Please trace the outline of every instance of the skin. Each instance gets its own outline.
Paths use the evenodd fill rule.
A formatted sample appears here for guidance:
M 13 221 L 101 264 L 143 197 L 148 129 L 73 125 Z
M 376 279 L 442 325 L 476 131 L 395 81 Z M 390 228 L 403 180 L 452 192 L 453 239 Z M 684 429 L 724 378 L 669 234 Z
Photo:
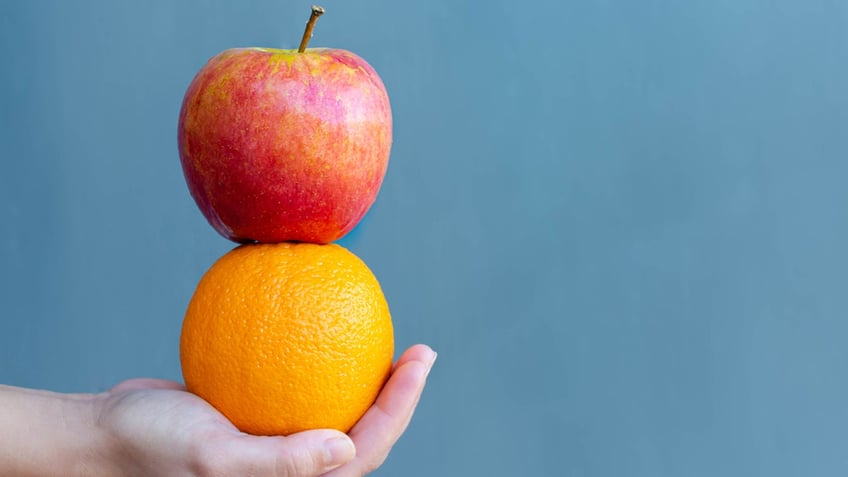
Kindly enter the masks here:
M 211 225 L 225 237 L 238 242 L 270 242 L 293 241 L 328 243 L 340 238 L 356 225 L 374 202 L 387 169 L 392 137 L 392 121 L 389 100 L 383 84 L 376 72 L 363 59 L 345 50 L 315 48 L 304 51 L 252 48 L 229 49 L 215 56 L 201 69 L 188 87 L 181 110 L 178 129 L 178 144 L 183 169 L 190 192 Z
M 407 350 L 396 363 L 390 378 L 374 405 L 347 435 L 334 430 L 310 430 L 284 437 L 258 437 L 242 433 L 206 402 L 185 390 L 179 382 L 151 379 L 127 380 L 102 394 L 62 394 L 0 385 L 0 475 L 31 476 L 212 476 L 241 475 L 277 477 L 312 476 L 346 477 L 366 475 L 380 466 L 409 423 L 436 355 L 426 345 L 416 345 Z

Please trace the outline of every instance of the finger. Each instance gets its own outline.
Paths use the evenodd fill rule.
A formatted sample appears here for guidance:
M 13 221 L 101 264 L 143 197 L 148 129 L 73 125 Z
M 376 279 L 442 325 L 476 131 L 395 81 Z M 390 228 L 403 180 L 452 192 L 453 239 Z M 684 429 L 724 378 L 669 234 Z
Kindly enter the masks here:
M 264 437 L 241 434 L 232 436 L 224 446 L 225 450 L 209 457 L 212 461 L 221 463 L 224 467 L 210 469 L 214 475 L 240 475 L 284 477 L 319 476 L 348 462 L 356 456 L 356 450 L 352 441 L 347 435 L 338 431 L 321 429 L 301 432 L 284 437 Z
M 146 378 L 136 378 L 123 381 L 109 390 L 114 393 L 128 390 L 147 389 L 158 389 L 181 390 L 185 390 L 184 385 L 178 382 L 160 379 Z
M 375 407 L 379 408 L 385 414 L 397 418 L 405 415 L 397 437 L 406 429 L 423 391 L 426 379 L 437 357 L 436 353 L 427 345 L 419 344 L 406 350 L 398 360 L 395 366 L 395 373 L 402 367 L 407 366 L 411 363 L 418 363 L 425 366 L 423 377 L 414 379 L 412 384 L 408 383 L 404 386 L 404 376 L 399 376 L 396 380 L 394 387 L 386 385 L 375 403 Z M 404 396 L 414 396 L 413 401 L 404 400 Z M 351 434 L 353 438 L 358 427 L 354 427 Z M 408 374 L 405 379 L 410 379 Z M 392 443 L 398 439 L 395 438 Z
M 436 357 L 436 353 L 424 345 L 418 345 L 406 351 L 399 360 L 398 365 L 374 404 L 349 433 L 356 446 L 357 455 L 353 462 L 327 475 L 337 477 L 348 475 L 362 475 L 375 469 L 383 463 L 392 447 L 407 427 L 423 390 L 427 375 Z

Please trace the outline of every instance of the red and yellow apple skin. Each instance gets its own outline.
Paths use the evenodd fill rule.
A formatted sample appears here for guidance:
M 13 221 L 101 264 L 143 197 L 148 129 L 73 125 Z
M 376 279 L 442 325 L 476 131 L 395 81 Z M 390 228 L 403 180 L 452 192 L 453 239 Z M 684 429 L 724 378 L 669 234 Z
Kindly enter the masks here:
M 392 137 L 391 106 L 383 83 L 372 67 L 360 57 L 346 50 L 313 48 L 302 51 L 259 48 L 228 49 L 212 58 L 197 74 L 186 91 L 179 118 L 178 133 L 179 154 L 189 191 L 207 220 L 222 235 L 238 243 L 295 241 L 317 243 L 332 243 L 354 228 L 375 201 L 388 166 Z

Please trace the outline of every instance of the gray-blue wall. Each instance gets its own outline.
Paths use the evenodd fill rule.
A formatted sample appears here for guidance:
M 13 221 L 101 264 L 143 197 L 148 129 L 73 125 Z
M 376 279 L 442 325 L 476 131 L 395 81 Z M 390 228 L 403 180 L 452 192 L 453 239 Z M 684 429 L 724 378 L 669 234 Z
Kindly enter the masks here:
M 395 139 L 389 171 L 377 203 L 360 227 L 342 242 L 367 261 L 382 282 L 393 311 L 398 349 L 419 341 L 431 344 L 441 355 L 414 420 L 379 475 L 753 476 L 835 476 L 848 474 L 848 186 L 848 2 L 837 0 L 600 1 L 544 0 L 532 2 L 327 0 L 312 45 L 352 49 L 373 64 L 387 85 L 394 109 Z M 185 188 L 176 150 L 175 129 L 181 98 L 194 73 L 212 55 L 231 46 L 297 46 L 310 4 L 290 1 L 20 1 L 0 5 L 0 383 L 67 391 L 100 391 L 127 377 L 150 376 L 179 379 L 178 338 L 183 311 L 202 272 L 231 246 L 206 224 Z

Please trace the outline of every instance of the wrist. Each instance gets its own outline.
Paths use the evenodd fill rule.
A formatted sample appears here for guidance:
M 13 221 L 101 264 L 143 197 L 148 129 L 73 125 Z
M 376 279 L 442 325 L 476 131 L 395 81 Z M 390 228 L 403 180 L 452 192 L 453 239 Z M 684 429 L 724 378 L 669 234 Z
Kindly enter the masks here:
M 65 394 L 5 386 L 0 385 L 0 441 L 3 445 L 0 449 L 0 475 L 33 476 L 84 476 L 117 475 L 111 457 L 115 454 L 109 450 L 114 446 L 107 433 L 98 426 L 97 419 L 99 404 L 102 400 L 98 395 L 84 394 Z

